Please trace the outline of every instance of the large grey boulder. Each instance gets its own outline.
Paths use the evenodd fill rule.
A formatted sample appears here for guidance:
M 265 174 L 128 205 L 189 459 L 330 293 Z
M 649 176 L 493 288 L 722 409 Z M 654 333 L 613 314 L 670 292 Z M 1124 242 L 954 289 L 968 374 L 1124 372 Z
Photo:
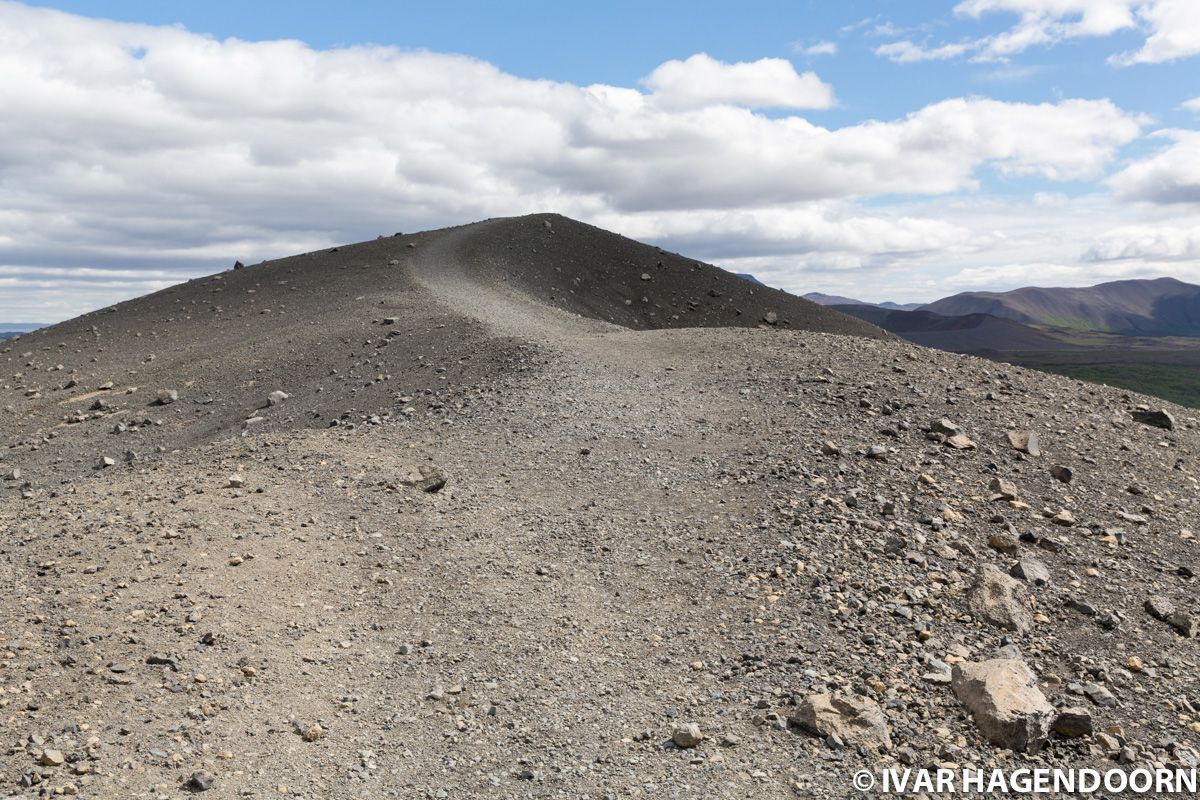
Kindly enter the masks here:
M 979 730 L 993 744 L 1016 751 L 1037 751 L 1042 747 L 1058 715 L 1037 686 L 1034 674 L 1022 660 L 1015 658 L 998 658 L 984 661 L 961 663 L 953 668 L 951 686 L 960 703 L 970 711 Z
M 878 704 L 867 698 L 835 692 L 809 695 L 800 704 L 789 720 L 794 724 L 809 732 L 827 739 L 833 736 L 847 744 L 857 744 L 869 748 L 890 750 L 892 745 L 888 723 L 885 715 Z
M 968 604 L 970 611 L 979 619 L 1001 628 L 1019 633 L 1027 632 L 1034 625 L 1029 605 L 1027 591 L 1024 584 L 1006 574 L 993 564 L 984 564 L 979 576 L 969 591 Z

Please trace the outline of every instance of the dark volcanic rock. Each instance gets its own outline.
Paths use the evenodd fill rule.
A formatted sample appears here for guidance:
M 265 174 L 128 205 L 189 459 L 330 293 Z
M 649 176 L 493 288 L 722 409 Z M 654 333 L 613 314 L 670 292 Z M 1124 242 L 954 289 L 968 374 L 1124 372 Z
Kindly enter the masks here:
M 1160 428 L 1167 430 L 1174 430 L 1176 425 L 1174 417 L 1167 411 L 1162 409 L 1154 410 L 1136 409 L 1131 412 L 1134 421 L 1149 426 Z

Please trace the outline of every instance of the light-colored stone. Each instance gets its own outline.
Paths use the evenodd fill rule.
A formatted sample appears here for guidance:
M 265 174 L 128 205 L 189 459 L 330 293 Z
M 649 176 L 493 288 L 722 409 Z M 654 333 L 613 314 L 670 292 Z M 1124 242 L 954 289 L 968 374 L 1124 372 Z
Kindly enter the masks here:
M 1029 431 L 1007 431 L 1006 436 L 1011 447 L 1016 450 L 1036 457 L 1041 455 L 1040 444 L 1036 433 Z
M 437 466 L 423 464 L 403 470 L 396 482 L 400 485 L 416 487 L 428 493 L 439 492 L 445 485 L 448 477 Z
M 1011 555 L 1015 555 L 1020 549 L 1019 539 L 1017 535 L 1008 531 L 998 531 L 990 534 L 988 538 L 988 546 L 999 552 Z
M 1022 660 L 1014 658 L 1001 658 L 978 662 L 968 662 L 953 666 L 952 687 L 956 697 L 971 713 L 979 730 L 993 744 L 1016 751 L 1037 751 L 1042 747 L 1057 716 L 1056 712 L 1037 686 L 1034 674 Z
M 791 719 L 792 723 L 808 731 L 824 738 L 834 735 L 844 743 L 889 750 L 892 746 L 887 718 L 878 704 L 867 698 L 834 692 L 810 695 L 804 699 Z
M 1000 477 L 996 477 L 991 480 L 989 487 L 990 490 L 1005 500 L 1015 500 L 1019 496 L 1017 488 L 1011 481 Z
M 1027 591 L 1024 585 L 991 564 L 984 564 L 969 593 L 968 604 L 972 613 L 981 620 L 1001 628 L 1023 634 L 1033 626 L 1033 620 L 1028 601 Z
M 964 434 L 957 434 L 947 438 L 945 444 L 954 449 L 964 450 L 976 448 L 976 443 Z
M 933 433 L 937 433 L 949 436 L 957 435 L 962 433 L 962 427 L 946 418 L 942 418 L 930 424 L 930 429 Z
M 322 726 L 316 722 L 296 722 L 295 727 L 296 731 L 305 742 L 314 742 L 321 738 L 325 732 Z
M 695 723 L 685 723 L 676 725 L 672 733 L 672 741 L 678 746 L 682 748 L 690 748 L 698 746 L 704 739 L 703 734 L 699 726 Z
M 1051 517 L 1051 522 L 1065 527 L 1075 526 L 1076 520 L 1071 511 L 1065 509 Z

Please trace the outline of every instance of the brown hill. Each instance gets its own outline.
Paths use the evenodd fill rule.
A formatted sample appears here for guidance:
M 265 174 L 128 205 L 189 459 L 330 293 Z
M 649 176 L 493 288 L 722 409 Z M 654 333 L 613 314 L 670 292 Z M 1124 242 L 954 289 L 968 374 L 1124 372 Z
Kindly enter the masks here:
M 952 316 L 981 313 L 1029 324 L 1042 324 L 1078 330 L 1092 330 L 1122 334 L 1148 336 L 1200 336 L 1200 287 L 1170 278 L 1152 280 L 1124 280 L 1083 288 L 1049 288 L 1029 287 L 1001 293 L 985 292 L 970 292 L 954 295 L 923 306 L 921 310 Z

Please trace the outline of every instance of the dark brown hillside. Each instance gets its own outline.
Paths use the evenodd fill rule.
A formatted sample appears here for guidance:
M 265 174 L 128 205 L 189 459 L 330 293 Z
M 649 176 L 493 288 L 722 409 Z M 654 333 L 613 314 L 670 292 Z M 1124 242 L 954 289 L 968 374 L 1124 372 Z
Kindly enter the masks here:
M 1195 412 L 1142 395 L 922 347 L 720 271 L 559 217 L 537 215 L 377 240 L 216 274 L 0 345 L 0 657 L 0 798 L 496 798 L 604 797 L 845 798 L 859 769 L 993 765 L 1007 769 L 1184 766 L 1200 761 L 1199 422 Z
M 779 327 L 877 338 L 884 335 L 879 329 L 790 294 L 752 282 L 725 270 L 552 213 L 483 222 L 469 227 L 458 266 L 475 279 L 508 284 L 530 294 L 534 299 L 584 316 L 635 329 L 691 327 L 750 327 L 768 323 Z
M 915 311 L 891 310 L 876 306 L 854 305 L 837 305 L 835 309 L 876 325 L 907 340 L 929 347 L 954 352 L 974 354 L 1020 350 L 1052 351 L 1073 349 L 1070 344 L 1034 328 L 1009 319 L 980 313 L 949 317 L 923 310 Z
M 110 435 L 102 448 L 118 458 L 137 458 L 245 430 L 286 426 L 323 427 L 396 413 L 400 397 L 412 407 L 442 409 L 471 402 L 464 387 L 481 387 L 533 356 L 506 336 L 433 300 L 430 284 L 453 275 L 466 298 L 499 308 L 513 301 L 507 290 L 540 308 L 549 307 L 633 329 L 732 326 L 785 328 L 881 337 L 880 329 L 782 292 L 757 285 L 717 268 L 556 215 L 534 215 L 376 240 L 288 257 L 197 279 L 38 331 L 0 347 L 0 369 L 26 397 L 11 407 L 31 436 L 6 443 L 11 448 L 30 447 L 51 434 L 59 441 L 25 458 L 27 475 L 38 475 L 39 463 L 55 454 L 57 471 L 88 472 L 99 455 L 96 447 L 62 448 L 98 428 L 134 430 Z M 286 409 L 265 408 L 267 395 L 276 390 L 293 395 Z M 175 389 L 182 399 L 168 407 L 155 405 L 159 389 Z

